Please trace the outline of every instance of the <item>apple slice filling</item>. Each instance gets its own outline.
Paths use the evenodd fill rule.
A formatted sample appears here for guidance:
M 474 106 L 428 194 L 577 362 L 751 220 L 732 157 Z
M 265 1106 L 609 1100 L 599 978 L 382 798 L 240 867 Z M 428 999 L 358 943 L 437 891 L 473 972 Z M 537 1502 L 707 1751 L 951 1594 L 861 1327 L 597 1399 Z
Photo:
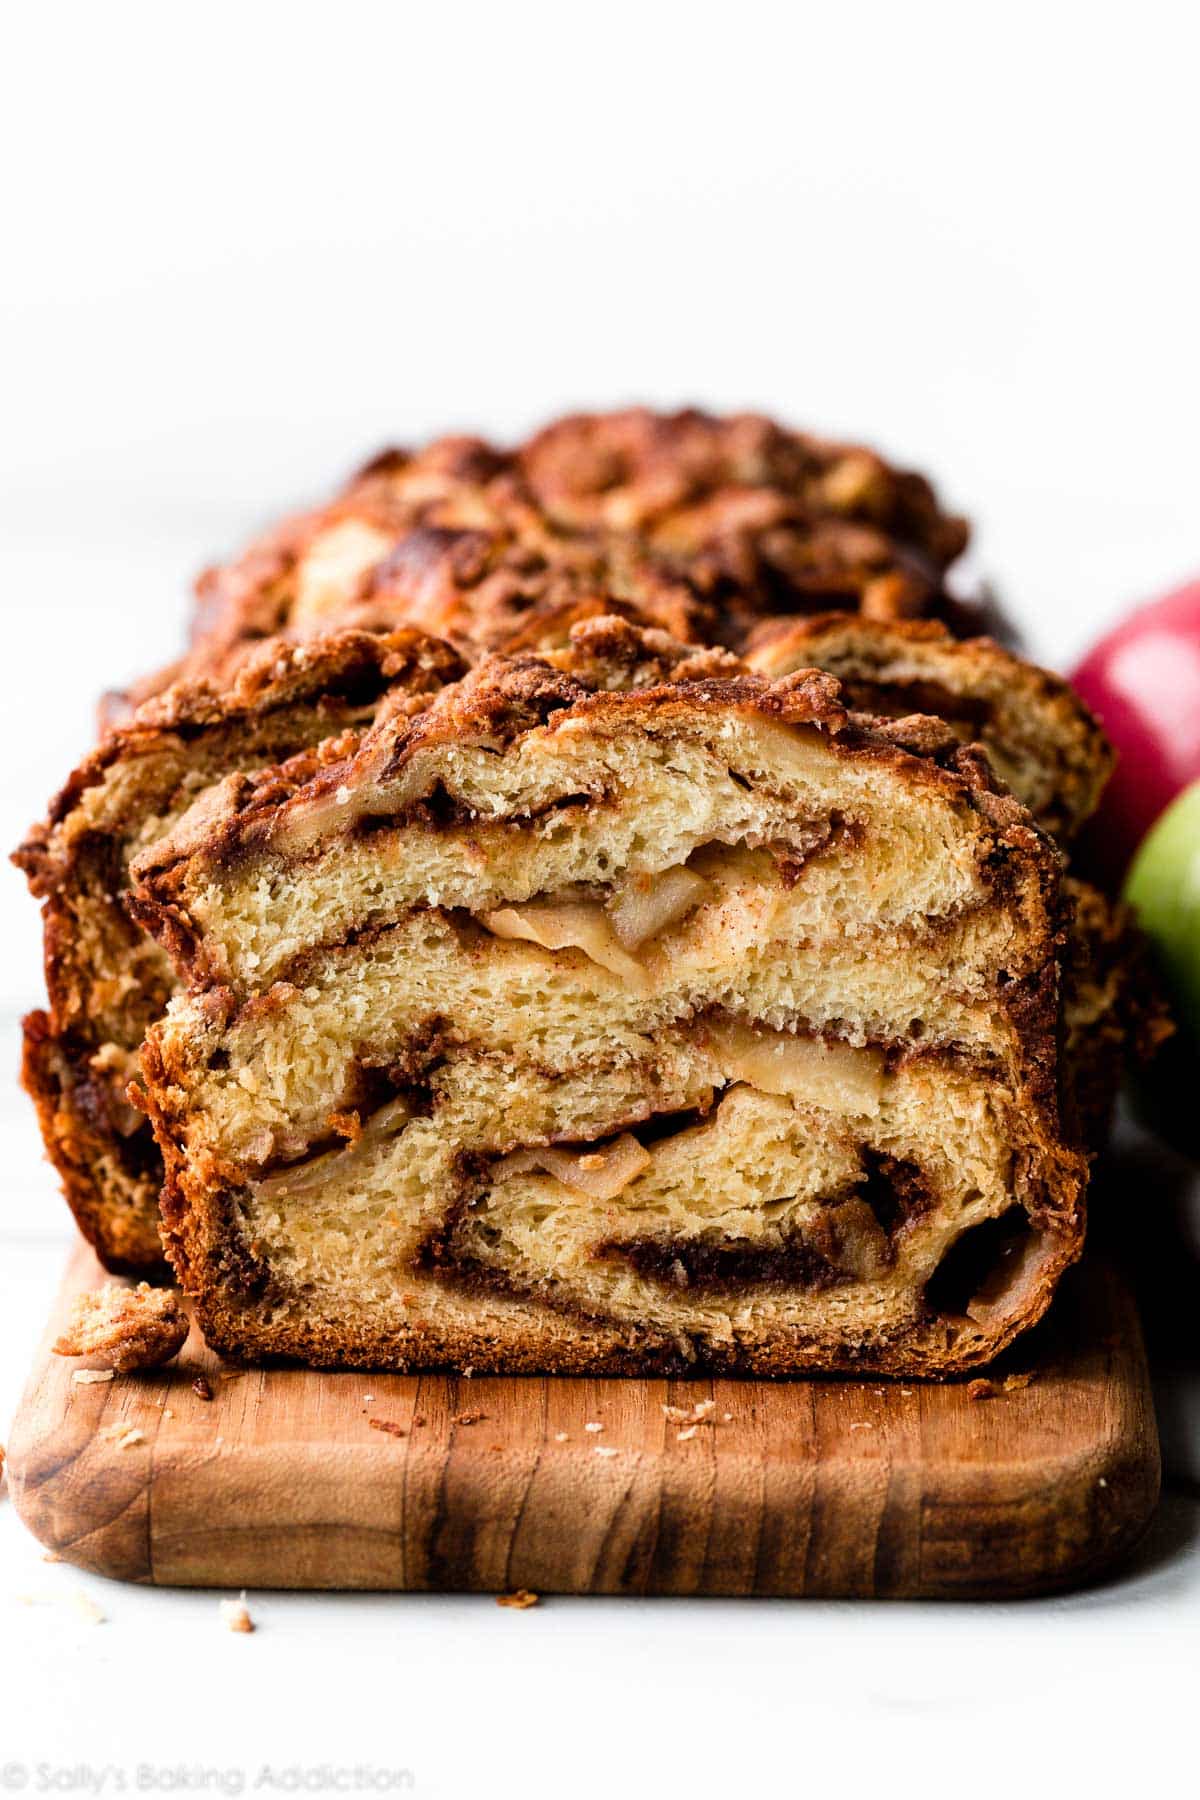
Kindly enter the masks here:
M 647 972 L 635 954 L 669 930 L 712 894 L 712 883 L 683 864 L 655 875 L 629 874 L 603 899 L 539 899 L 486 912 L 480 920 L 494 937 L 529 941 L 551 951 L 575 947 L 636 990 L 644 991 L 648 984 Z

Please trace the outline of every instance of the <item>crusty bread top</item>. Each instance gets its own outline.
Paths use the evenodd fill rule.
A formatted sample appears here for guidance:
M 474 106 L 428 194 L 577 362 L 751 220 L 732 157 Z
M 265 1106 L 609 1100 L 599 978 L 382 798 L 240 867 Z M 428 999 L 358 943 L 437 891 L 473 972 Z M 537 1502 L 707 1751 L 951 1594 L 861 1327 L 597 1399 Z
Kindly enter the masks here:
M 873 452 L 792 432 L 756 415 L 661 414 L 632 410 L 562 419 L 510 451 L 462 436 L 440 440 L 420 452 L 388 451 L 368 465 L 330 505 L 282 522 L 231 563 L 208 570 L 197 584 L 196 651 L 220 659 L 246 639 L 333 622 L 334 613 L 368 624 L 401 618 L 453 635 L 460 619 L 438 616 L 439 594 L 482 588 L 467 610 L 483 629 L 464 632 L 477 648 L 499 648 L 507 610 L 515 603 L 562 601 L 563 582 L 578 600 L 588 584 L 636 604 L 678 635 L 734 643 L 762 613 L 844 605 L 877 617 L 912 617 L 942 604 L 941 575 L 967 541 L 964 522 L 942 513 L 924 477 L 892 468 Z
M 608 414 L 575 414 L 545 427 L 517 452 L 519 465 L 539 504 L 559 526 L 641 532 L 671 551 L 692 557 L 741 534 L 762 533 L 775 526 L 807 526 L 820 542 L 818 523 L 844 521 L 883 532 L 924 559 L 929 569 L 943 570 L 966 547 L 965 521 L 941 513 L 931 485 L 920 475 L 892 468 L 874 451 L 783 428 L 766 417 L 747 413 L 720 418 L 694 409 L 668 414 L 633 408 Z M 868 563 L 873 552 L 863 539 Z

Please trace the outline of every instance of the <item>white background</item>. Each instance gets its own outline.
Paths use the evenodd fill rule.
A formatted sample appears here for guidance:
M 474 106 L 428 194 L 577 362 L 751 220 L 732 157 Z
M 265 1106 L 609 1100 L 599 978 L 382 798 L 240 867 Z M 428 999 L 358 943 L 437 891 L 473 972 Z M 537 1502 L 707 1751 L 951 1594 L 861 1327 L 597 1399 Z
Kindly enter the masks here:
M 1042 657 L 1061 666 L 1131 602 L 1200 571 L 1196 31 L 1187 6 L 849 4 L 606 5 L 114 4 L 27 7 L 6 22 L 1 79 L 0 588 L 5 650 L 0 841 L 13 845 L 89 740 L 95 692 L 176 652 L 189 576 L 282 507 L 315 496 L 378 445 L 460 426 L 508 436 L 567 406 L 637 400 L 767 408 L 794 422 L 866 439 L 935 473 L 947 498 L 977 519 L 976 554 Z M 1006 1608 L 556 1601 L 521 1615 L 477 1599 L 260 1597 L 255 1637 L 223 1633 L 213 1597 L 135 1593 L 44 1566 L 6 1506 L 0 1512 L 0 1780 L 5 1758 L 257 1769 L 260 1759 L 411 1767 L 423 1794 L 863 1792 L 1141 1790 L 1174 1764 L 1173 1789 L 1195 1790 L 1194 1687 L 1199 1601 L 1195 1451 L 1182 1432 L 1170 1448 L 1178 1476 L 1156 1537 L 1130 1577 L 1092 1596 Z M 10 1412 L 67 1233 L 25 1106 L 4 1100 L 0 1113 L 10 1184 L 0 1228 L 0 1383 Z M 9 1022 L 39 994 L 36 913 L 13 872 L 0 883 L 0 1007 Z M 55 1600 L 81 1584 L 101 1600 L 108 1623 L 83 1627 Z

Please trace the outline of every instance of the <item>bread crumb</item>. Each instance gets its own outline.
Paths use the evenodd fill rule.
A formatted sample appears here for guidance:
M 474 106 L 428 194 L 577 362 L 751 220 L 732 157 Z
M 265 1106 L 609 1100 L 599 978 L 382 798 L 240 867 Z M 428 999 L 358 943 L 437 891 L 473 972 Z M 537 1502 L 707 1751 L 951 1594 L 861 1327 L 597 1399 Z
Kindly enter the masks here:
M 695 1423 L 682 1429 L 677 1432 L 677 1441 L 682 1442 L 692 1439 L 698 1434 L 698 1427 Z
M 690 1408 L 666 1404 L 661 1405 L 662 1413 L 669 1423 L 685 1425 L 716 1424 L 716 1419 L 711 1416 L 715 1413 L 716 1403 L 712 1398 L 695 1402 Z M 722 1416 L 725 1422 L 731 1422 L 733 1415 L 728 1413 Z
M 569 1434 L 563 1430 L 554 1434 L 554 1442 L 563 1443 L 569 1441 Z
M 616 1448 L 600 1445 L 593 1445 L 594 1453 L 600 1456 L 608 1458 L 615 1457 L 618 1453 Z
M 106 1615 L 84 1590 L 71 1590 L 69 1598 L 71 1606 L 83 1623 L 97 1625 L 106 1622 Z
M 1100 1476 L 1097 1483 L 1098 1487 L 1107 1489 L 1108 1485 L 1108 1482 L 1106 1478 Z
M 849 1427 L 850 1431 L 867 1430 L 872 1430 L 875 1428 L 872 1423 L 863 1421 L 851 1423 Z
M 907 1388 L 901 1388 L 900 1391 L 902 1397 L 912 1397 L 914 1390 Z
M 725 1412 L 722 1416 L 723 1423 L 732 1423 L 734 1415 L 730 1412 Z
M 469 1426 L 486 1419 L 487 1415 L 481 1411 L 463 1411 L 453 1416 L 452 1424 L 462 1426 Z
M 527 1609 L 539 1604 L 539 1597 L 535 1592 L 522 1588 L 509 1593 L 498 1595 L 496 1602 L 499 1606 L 521 1610 Z
M 123 1449 L 143 1444 L 147 1441 L 141 1429 L 132 1425 L 128 1421 L 122 1420 L 101 1429 L 97 1435 L 101 1438 L 113 1442 L 117 1448 Z
M 601 1433 L 604 1429 L 604 1425 L 600 1422 L 590 1421 L 585 1423 L 584 1430 L 590 1433 Z
M 115 1370 L 111 1368 L 102 1370 L 78 1369 L 72 1372 L 72 1382 L 81 1385 L 87 1385 L 111 1381 L 114 1377 Z
M 995 1383 L 989 1379 L 979 1378 L 969 1382 L 966 1387 L 966 1393 L 969 1401 L 974 1402 L 986 1401 L 997 1396 L 998 1390 Z
M 1003 1384 L 1005 1391 L 1016 1391 L 1028 1387 L 1033 1381 L 1034 1377 L 1031 1371 L 1011 1374 L 1005 1377 Z
M 52 1345 L 53 1354 L 65 1356 L 98 1356 L 114 1370 L 123 1373 L 138 1369 L 158 1367 L 177 1355 L 188 1335 L 189 1323 L 177 1290 L 154 1288 L 144 1281 L 133 1288 L 112 1282 L 77 1298 L 63 1332 Z
M 474 1369 L 473 1365 L 467 1365 L 460 1372 L 462 1377 L 466 1379 L 471 1379 L 474 1373 Z
M 63 1560 L 62 1556 L 56 1551 L 44 1551 L 41 1559 L 44 1563 L 53 1564 L 61 1563 Z
M 427 1421 L 424 1415 L 415 1415 L 412 1421 L 413 1427 L 421 1427 L 425 1425 Z
M 244 1592 L 239 1599 L 224 1598 L 219 1603 L 221 1618 L 229 1631 L 241 1634 L 252 1633 L 256 1628 L 247 1607 Z
M 191 1384 L 192 1390 L 200 1400 L 208 1402 L 213 1401 L 213 1390 L 210 1383 L 204 1375 L 197 1375 Z
M 373 1417 L 368 1420 L 369 1427 L 396 1437 L 403 1437 L 407 1436 L 407 1430 L 397 1422 L 379 1418 Z

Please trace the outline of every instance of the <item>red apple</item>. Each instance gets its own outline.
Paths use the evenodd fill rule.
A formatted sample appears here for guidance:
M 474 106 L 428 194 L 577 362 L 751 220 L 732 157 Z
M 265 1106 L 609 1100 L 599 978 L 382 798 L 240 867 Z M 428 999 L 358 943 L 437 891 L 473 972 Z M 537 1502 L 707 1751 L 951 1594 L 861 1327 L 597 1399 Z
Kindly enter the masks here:
M 1087 855 L 1102 874 L 1114 879 L 1121 874 L 1150 825 L 1183 788 L 1200 777 L 1200 579 L 1133 613 L 1090 651 L 1072 675 L 1073 684 L 1100 719 L 1119 752 L 1119 762 L 1098 814 L 1088 829 Z

